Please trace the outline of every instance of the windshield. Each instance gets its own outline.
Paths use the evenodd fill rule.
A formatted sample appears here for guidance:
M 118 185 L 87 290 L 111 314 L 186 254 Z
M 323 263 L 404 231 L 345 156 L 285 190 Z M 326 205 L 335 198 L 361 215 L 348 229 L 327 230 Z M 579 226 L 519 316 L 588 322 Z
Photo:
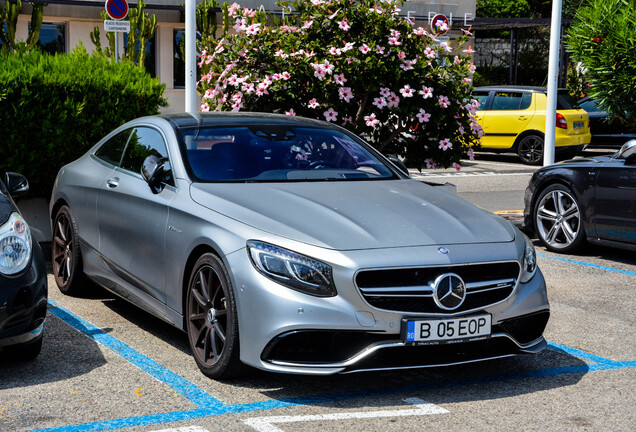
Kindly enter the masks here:
M 272 125 L 261 126 L 216 127 L 180 130 L 186 161 L 195 179 L 204 182 L 248 181 L 253 182 L 283 181 L 358 180 L 365 180 L 395 178 L 395 174 L 369 150 L 349 136 L 339 131 L 308 126 L 301 127 Z

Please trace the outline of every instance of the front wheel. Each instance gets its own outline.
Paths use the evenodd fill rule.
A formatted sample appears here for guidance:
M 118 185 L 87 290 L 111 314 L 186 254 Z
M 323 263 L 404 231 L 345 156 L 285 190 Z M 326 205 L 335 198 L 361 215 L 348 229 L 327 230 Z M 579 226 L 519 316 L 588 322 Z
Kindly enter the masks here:
M 542 162 L 544 153 L 544 141 L 542 137 L 537 135 L 527 135 L 520 140 L 517 147 L 517 153 L 522 162 L 529 165 L 538 165 Z
M 569 252 L 577 248 L 584 240 L 585 236 L 582 224 L 582 213 L 578 202 L 573 192 L 565 186 L 560 184 L 554 184 L 542 191 L 536 202 L 533 215 L 535 230 L 539 238 L 545 245 L 549 249 L 556 252 Z
M 53 225 L 52 264 L 54 277 L 59 290 L 63 293 L 69 295 L 77 295 L 86 281 L 83 273 L 81 255 L 77 226 L 69 207 L 63 205 L 56 214 Z
M 234 377 L 241 372 L 242 366 L 239 357 L 239 334 L 236 304 L 233 292 L 227 271 L 221 260 L 215 254 L 207 253 L 199 258 L 194 267 L 189 281 L 186 302 L 187 308 L 186 325 L 190 347 L 194 358 L 201 371 L 206 375 L 214 379 L 226 379 Z

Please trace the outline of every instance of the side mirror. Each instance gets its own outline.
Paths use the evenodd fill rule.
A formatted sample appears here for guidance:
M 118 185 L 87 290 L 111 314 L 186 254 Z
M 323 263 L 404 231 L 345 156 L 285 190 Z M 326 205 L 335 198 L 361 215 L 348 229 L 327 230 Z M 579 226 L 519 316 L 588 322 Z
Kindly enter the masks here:
M 624 159 L 626 164 L 634 164 L 636 155 L 636 140 L 632 139 L 625 143 L 621 148 L 617 156 L 618 159 Z
M 408 169 L 404 163 L 395 155 L 387 155 L 387 158 L 404 174 L 408 176 L 409 176 L 409 172 Z
M 22 175 L 17 173 L 11 172 L 6 172 L 4 181 L 9 192 L 12 197 L 16 198 L 25 195 L 29 190 L 29 184 L 27 179 Z
M 161 192 L 163 188 L 162 183 L 164 172 L 164 164 L 162 160 L 156 156 L 150 154 L 144 161 L 141 170 L 141 174 L 144 179 L 149 185 L 153 193 L 157 194 Z

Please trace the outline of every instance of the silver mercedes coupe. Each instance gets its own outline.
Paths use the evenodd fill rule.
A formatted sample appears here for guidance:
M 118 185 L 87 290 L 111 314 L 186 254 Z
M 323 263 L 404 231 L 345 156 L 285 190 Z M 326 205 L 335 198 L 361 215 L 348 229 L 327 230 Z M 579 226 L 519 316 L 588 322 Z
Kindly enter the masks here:
M 247 113 L 167 114 L 136 119 L 114 130 L 79 159 L 59 170 L 49 206 L 53 232 L 53 274 L 61 292 L 76 296 L 92 281 L 186 332 L 194 359 L 203 373 L 218 380 L 234 377 L 247 365 L 274 372 L 320 374 L 450 365 L 538 352 L 547 346 L 542 335 L 550 314 L 544 278 L 537 266 L 534 248 L 527 237 L 505 220 L 470 204 L 444 189 L 412 179 L 395 158 L 387 159 L 360 138 L 330 123 L 281 115 Z

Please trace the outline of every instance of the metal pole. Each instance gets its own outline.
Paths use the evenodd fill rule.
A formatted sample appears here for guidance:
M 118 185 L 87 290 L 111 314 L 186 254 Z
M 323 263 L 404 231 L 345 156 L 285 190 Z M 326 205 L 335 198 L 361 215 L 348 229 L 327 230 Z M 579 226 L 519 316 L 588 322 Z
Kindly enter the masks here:
M 116 31 L 115 34 L 115 60 L 117 64 L 119 61 L 119 32 Z
M 196 0 L 186 0 L 185 5 L 185 111 L 191 113 L 197 112 L 199 109 L 197 100 L 196 85 L 196 22 L 195 18 Z
M 555 148 L 556 120 L 557 84 L 559 68 L 559 59 L 561 27 L 562 0 L 553 0 L 552 5 L 551 29 L 549 63 L 547 87 L 546 119 L 545 130 L 544 153 L 544 167 L 554 163 Z
M 514 52 L 514 48 L 515 30 L 513 27 L 510 32 L 510 45 L 509 66 L 509 79 L 508 84 L 512 84 L 513 82 L 513 72 Z

